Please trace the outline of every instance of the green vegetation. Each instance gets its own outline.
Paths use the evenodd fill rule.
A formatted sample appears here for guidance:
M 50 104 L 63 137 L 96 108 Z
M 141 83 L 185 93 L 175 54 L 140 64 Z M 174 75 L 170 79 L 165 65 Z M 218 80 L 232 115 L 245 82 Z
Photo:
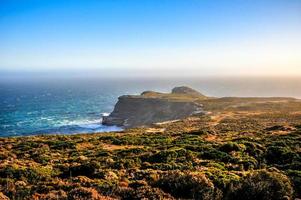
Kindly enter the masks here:
M 211 108 L 212 113 L 201 116 L 195 116 L 180 121 L 154 125 L 149 128 L 138 128 L 116 133 L 108 133 L 73 135 L 65 136 L 56 135 L 6 138 L 0 138 L 0 199 L 9 198 L 13 200 L 24 199 L 58 199 L 62 200 L 97 199 L 200 199 L 208 200 L 215 199 L 227 200 L 236 199 L 256 199 L 260 200 L 301 198 L 301 107 L 299 102 L 277 99 L 271 104 L 261 102 L 257 99 L 248 99 L 248 105 L 232 98 L 223 101 L 211 99 L 205 100 L 204 104 Z

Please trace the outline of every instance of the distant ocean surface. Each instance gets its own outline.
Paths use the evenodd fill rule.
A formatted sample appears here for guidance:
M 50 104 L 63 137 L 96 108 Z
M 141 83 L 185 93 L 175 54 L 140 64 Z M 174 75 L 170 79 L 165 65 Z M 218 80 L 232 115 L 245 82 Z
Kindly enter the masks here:
M 69 79 L 62 79 L 32 80 L 27 79 L 5 80 L 0 80 L 0 137 L 45 134 L 63 134 L 86 133 L 100 132 L 121 130 L 121 127 L 101 125 L 101 118 L 103 113 L 110 113 L 118 99 L 118 96 L 126 94 L 139 94 L 146 90 L 154 90 L 164 92 L 169 92 L 173 87 L 177 86 L 186 85 L 194 88 L 206 95 L 219 97 L 226 96 L 283 96 L 301 98 L 301 78 L 247 78 L 242 79 L 236 78 L 210 78 L 188 79 L 141 79 L 137 80 L 131 79 L 103 79 L 99 78 L 83 79 L 79 78 Z

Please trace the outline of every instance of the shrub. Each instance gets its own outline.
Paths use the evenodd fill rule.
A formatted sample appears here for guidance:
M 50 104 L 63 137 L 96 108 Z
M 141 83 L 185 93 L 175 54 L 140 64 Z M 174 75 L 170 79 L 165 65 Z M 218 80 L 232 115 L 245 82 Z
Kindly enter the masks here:
M 142 169 L 151 169 L 167 171 L 168 170 L 188 170 L 193 168 L 192 163 L 188 163 L 188 162 L 183 163 L 177 162 L 179 163 L 174 162 L 171 162 L 167 163 L 155 163 L 151 165 L 147 166 L 146 164 L 146 166 L 142 166 Z
M 148 158 L 148 161 L 152 163 L 167 163 L 172 161 L 176 159 L 177 155 L 177 152 L 172 150 L 171 151 L 169 150 L 164 150 L 166 151 L 161 151 L 153 155 Z
M 4 178 L 8 177 L 20 180 L 26 179 L 29 183 L 34 184 L 40 181 L 45 180 L 51 177 L 52 173 L 52 171 L 50 168 L 44 167 L 33 167 L 29 168 L 10 166 L 5 166 L 4 168 L 0 169 L 0 177 Z
M 142 186 L 144 187 L 140 187 L 136 190 L 134 192 L 132 197 L 134 197 L 131 199 L 138 199 L 136 200 L 145 199 L 153 200 L 162 199 L 175 199 L 169 194 L 167 194 L 163 192 L 163 191 L 158 188 L 154 188 L 147 186 Z
M 104 179 L 110 181 L 114 181 L 119 179 L 118 175 L 115 173 L 116 171 L 115 172 L 109 169 L 105 169 L 100 171 L 99 172 L 97 175 L 98 178 Z
M 146 181 L 142 180 L 136 180 L 138 181 L 134 181 L 128 185 L 133 188 L 138 188 L 143 186 L 147 186 L 148 184 Z
M 296 154 L 289 149 L 288 147 L 271 146 L 267 148 L 266 158 L 269 163 L 278 164 L 285 164 L 292 163 L 292 162 L 297 156 L 297 154 Z
M 245 150 L 245 146 L 244 145 L 240 145 L 234 142 L 230 142 L 223 144 L 219 149 L 224 152 L 228 153 L 234 151 L 238 151 Z
M 40 144 L 34 141 L 23 141 L 21 142 L 15 147 L 13 148 L 16 150 L 18 150 L 18 152 L 23 153 L 30 150 L 37 148 L 38 148 L 39 145 Z
M 103 200 L 102 196 L 94 189 L 92 188 L 79 187 L 72 190 L 68 193 L 68 200 Z
M 281 173 L 277 172 L 270 172 L 266 170 L 255 171 L 255 172 L 251 173 L 245 177 L 236 189 L 230 193 L 227 199 L 248 200 L 254 200 L 252 199 L 261 200 L 271 200 L 271 199 L 275 200 L 292 199 L 293 190 L 290 182 L 287 176 Z
M 299 198 L 301 198 L 301 171 L 293 170 L 288 170 L 288 173 L 287 173 L 291 180 L 294 186 L 295 192 L 295 196 Z
M 174 172 L 170 172 L 164 175 L 154 184 L 155 186 L 160 188 L 165 192 L 169 193 L 175 197 L 178 198 L 188 198 L 208 200 L 215 199 L 221 199 L 222 194 L 219 190 L 215 189 L 213 184 L 205 175 L 201 174 L 197 174 L 185 173 L 176 171 Z
M 60 191 L 50 191 L 49 193 L 40 195 L 41 194 L 35 194 L 31 197 L 32 199 L 45 200 L 67 200 L 67 194 L 62 190 L 58 190 Z
M 244 144 L 246 148 L 245 153 L 246 151 L 249 155 L 254 157 L 258 159 L 259 157 L 260 159 L 263 154 L 264 150 L 265 150 L 263 146 L 255 142 L 243 141 L 243 145 Z
M 97 186 L 97 189 L 103 193 L 101 194 L 110 195 L 115 192 L 118 187 L 118 184 L 121 183 L 117 180 L 108 180 L 97 179 L 93 181 L 95 182 L 94 183 L 93 185 Z
M 182 162 L 184 161 L 191 160 L 195 157 L 194 156 L 191 151 L 187 151 L 186 149 L 182 148 L 171 148 L 173 149 L 163 150 L 158 152 L 152 155 L 145 155 L 141 156 L 141 160 L 144 161 L 146 161 L 152 163 L 168 163 L 174 161 L 178 161 Z
M 130 159 L 130 158 L 128 159 L 120 159 L 110 165 L 112 168 L 119 169 L 127 169 L 131 168 L 140 167 L 140 164 L 141 162 L 139 158 Z
M 69 177 L 82 176 L 93 177 L 96 171 L 99 167 L 98 163 L 94 162 L 88 162 L 90 163 L 85 163 L 80 165 L 72 166 L 67 169 L 63 172 L 62 177 L 66 178 Z
M 218 169 L 219 168 L 210 167 L 209 169 L 205 171 L 206 176 L 212 181 L 215 187 L 217 187 L 223 191 L 226 192 L 231 185 L 239 182 L 240 178 L 239 176 L 226 170 L 226 171 Z
M 170 200 L 175 199 L 169 194 L 167 194 L 160 189 L 158 188 L 153 188 L 149 186 L 143 186 L 133 190 L 135 189 L 129 188 L 121 188 L 119 192 L 119 195 L 125 200 L 139 200 L 143 199 L 152 200 L 156 200 L 161 199 Z
M 49 142 L 49 145 L 51 149 L 58 150 L 74 149 L 76 149 L 76 147 L 75 142 L 71 141 L 64 141 L 56 140 L 58 141 L 53 141 Z
M 37 162 L 44 165 L 48 164 L 51 159 L 51 157 L 47 155 L 38 153 L 32 155 L 32 159 Z
M 8 152 L 0 152 L 0 160 L 4 160 L 8 158 L 10 157 L 8 156 L 10 156 Z M 2 150 L 1 148 L 0 150 Z
M 258 162 L 255 158 L 247 156 L 246 156 L 242 158 L 243 160 L 238 163 L 243 165 L 243 169 L 246 170 L 248 170 L 256 168 L 258 166 Z
M 201 158 L 206 159 L 214 160 L 218 161 L 227 162 L 234 162 L 237 160 L 228 154 L 224 152 L 217 150 L 213 148 L 207 148 L 209 149 L 205 149 L 205 151 L 200 153 L 201 157 Z

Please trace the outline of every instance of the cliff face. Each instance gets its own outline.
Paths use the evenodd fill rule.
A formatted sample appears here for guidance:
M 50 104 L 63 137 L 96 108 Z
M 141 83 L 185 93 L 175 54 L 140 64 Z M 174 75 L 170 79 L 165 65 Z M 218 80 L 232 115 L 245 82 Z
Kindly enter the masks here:
M 193 98 L 191 99 L 189 94 L 167 94 L 159 93 L 148 91 L 149 92 L 144 92 L 140 95 L 129 95 L 121 96 L 116 104 L 113 112 L 108 116 L 103 118 L 103 124 L 108 125 L 114 125 L 126 127 L 132 127 L 145 125 L 149 125 L 153 123 L 171 120 L 181 119 L 196 113 L 201 113 L 203 110 L 201 104 L 195 102 Z M 196 94 L 194 93 L 194 99 Z

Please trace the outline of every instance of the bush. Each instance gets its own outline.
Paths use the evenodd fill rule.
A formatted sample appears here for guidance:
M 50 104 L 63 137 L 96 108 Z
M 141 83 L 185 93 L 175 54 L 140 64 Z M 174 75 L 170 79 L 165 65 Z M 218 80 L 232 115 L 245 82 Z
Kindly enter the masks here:
M 255 158 L 247 156 L 246 156 L 242 158 L 243 160 L 238 163 L 243 165 L 243 169 L 246 170 L 248 170 L 256 168 L 258 166 L 258 162 Z
M 160 188 L 165 192 L 169 193 L 176 198 L 182 198 L 210 200 L 213 199 L 221 199 L 222 194 L 220 190 L 215 189 L 213 183 L 202 174 L 196 174 L 186 173 L 175 171 L 177 172 L 170 172 L 164 175 L 153 185 Z
M 68 200 L 104 200 L 105 198 L 100 195 L 95 189 L 91 188 L 80 187 L 72 190 L 68 193 Z
M 176 159 L 178 155 L 176 151 L 170 150 L 164 150 L 166 151 L 161 151 L 153 155 L 148 158 L 148 161 L 152 163 L 167 163 L 172 161 Z
M 115 169 L 128 169 L 138 167 L 140 167 L 140 164 L 141 162 L 139 158 L 132 158 L 134 159 L 128 158 L 130 159 L 122 159 L 118 160 L 112 164 L 110 166 Z
M 239 176 L 226 170 L 226 171 L 211 167 L 209 169 L 205 171 L 205 175 L 213 182 L 214 186 L 220 189 L 224 192 L 228 192 L 227 191 L 231 185 L 239 182 L 240 178 Z
M 243 141 L 243 145 L 244 144 L 246 148 L 245 152 L 249 154 L 249 155 L 254 157 L 258 159 L 261 158 L 264 152 L 265 148 L 261 145 L 255 142 Z
M 149 186 L 143 186 L 133 190 L 135 189 L 127 188 L 122 188 L 119 192 L 121 197 L 125 200 L 139 200 L 143 199 L 152 200 L 157 200 L 161 199 L 170 200 L 175 199 L 169 194 L 167 194 L 160 189 L 158 188 L 153 188 Z
M 207 148 L 209 149 L 205 149 L 205 151 L 200 154 L 202 159 L 208 159 L 218 161 L 227 162 L 225 163 L 232 162 L 236 162 L 236 159 L 231 156 L 228 154 L 224 152 L 217 150 L 213 148 Z
M 63 173 L 62 173 L 61 177 L 66 178 L 70 177 L 83 176 L 90 177 L 90 178 L 94 176 L 94 175 L 98 168 L 99 170 L 99 164 L 95 162 L 88 162 L 90 163 L 86 163 L 79 165 L 72 166 L 68 168 L 62 169 Z
M 298 155 L 290 150 L 288 147 L 271 146 L 267 148 L 266 158 L 268 162 L 268 163 L 275 164 L 285 164 L 292 163 L 294 159 L 298 157 Z
M 193 168 L 192 163 L 188 163 L 188 162 L 183 163 L 177 162 L 179 163 L 174 162 L 171 162 L 167 163 L 155 163 L 148 166 L 146 165 L 142 166 L 142 169 L 152 169 L 165 171 L 170 170 L 188 170 Z
M 76 149 L 76 147 L 75 142 L 71 141 L 63 141 L 57 140 L 59 141 L 53 141 L 49 142 L 49 145 L 51 149 L 56 150 L 61 150 L 72 149 Z
M 168 163 L 174 161 L 180 161 L 185 160 L 183 161 L 192 160 L 194 155 L 193 155 L 191 151 L 187 151 L 186 149 L 182 148 L 173 148 L 171 149 L 165 150 L 161 150 L 157 152 L 154 154 L 144 154 L 144 155 L 140 157 L 142 161 L 146 162 L 155 163 Z
M 229 153 L 233 151 L 238 151 L 245 150 L 245 146 L 244 145 L 240 145 L 234 142 L 230 142 L 223 144 L 219 149 L 224 152 Z
M 67 194 L 62 190 L 58 190 L 60 191 L 50 191 L 49 193 L 40 195 L 39 194 L 35 194 L 31 197 L 32 199 L 45 200 L 67 200 Z
M 52 170 L 46 167 L 35 167 L 27 168 L 21 167 L 5 166 L 4 168 L 0 169 L 0 177 L 3 178 L 10 177 L 8 178 L 13 178 L 17 180 L 25 180 L 30 183 L 32 184 L 36 184 L 37 182 L 46 180 L 51 177 L 52 173 Z
M 277 172 L 270 172 L 266 170 L 259 170 L 261 171 L 256 171 L 252 173 L 245 177 L 236 189 L 230 193 L 227 199 L 248 200 L 279 200 L 290 199 L 292 198 L 293 190 L 290 182 L 287 176 L 281 173 Z
M 293 170 L 288 170 L 288 173 L 287 173 L 291 180 L 294 186 L 295 192 L 295 196 L 299 198 L 301 198 L 301 171 Z

